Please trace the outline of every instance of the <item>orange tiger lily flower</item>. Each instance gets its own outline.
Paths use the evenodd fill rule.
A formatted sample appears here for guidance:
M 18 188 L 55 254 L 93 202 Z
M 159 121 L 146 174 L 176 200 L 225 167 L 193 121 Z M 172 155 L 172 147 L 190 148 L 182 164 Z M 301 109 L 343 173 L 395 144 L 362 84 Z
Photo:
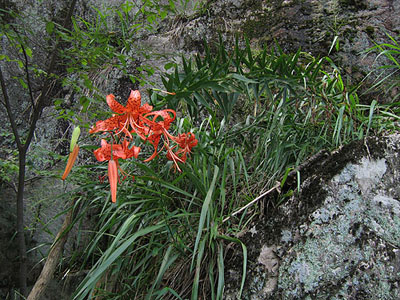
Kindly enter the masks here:
M 187 153 L 191 153 L 191 149 L 197 145 L 198 144 L 198 140 L 196 139 L 194 134 L 191 132 L 187 132 L 189 133 L 184 133 L 179 135 L 179 136 L 174 139 L 175 141 L 183 151 L 183 152 Z
M 108 161 L 108 175 L 110 186 L 112 202 L 116 202 L 117 190 L 117 185 L 120 180 L 119 175 L 119 170 L 126 178 L 127 174 L 121 168 L 118 161 L 120 159 L 127 159 L 133 157 L 137 158 L 141 148 L 134 146 L 129 149 L 129 144 L 132 139 L 132 134 L 136 133 L 142 140 L 147 141 L 154 147 L 154 151 L 150 157 L 144 160 L 145 163 L 153 159 L 165 148 L 167 152 L 167 159 L 174 161 L 174 167 L 181 171 L 178 164 L 186 161 L 187 155 L 191 153 L 191 149 L 197 145 L 198 141 L 193 133 L 184 133 L 176 137 L 172 135 L 168 131 L 172 122 L 176 119 L 176 113 L 173 109 L 168 109 L 152 112 L 153 107 L 147 104 L 141 105 L 141 99 L 140 92 L 132 90 L 125 107 L 115 100 L 115 96 L 111 94 L 106 97 L 107 104 L 115 114 L 111 117 L 105 120 L 96 122 L 95 126 L 90 131 L 90 133 L 105 132 L 110 131 L 113 139 L 121 139 L 119 136 L 122 132 L 126 138 L 119 144 L 108 144 L 106 140 L 101 139 L 101 148 L 95 150 L 94 155 L 98 161 Z M 159 151 L 160 140 L 163 139 L 163 145 Z M 175 143 L 173 147 L 171 141 Z
M 196 146 L 198 143 L 198 141 L 193 133 L 189 132 L 190 133 L 185 133 L 181 134 L 177 137 L 174 138 L 174 141 L 178 144 L 173 147 L 168 149 L 167 150 L 167 159 L 174 161 L 175 167 L 179 170 L 177 171 L 181 171 L 179 167 L 177 162 L 182 162 L 182 163 L 186 162 L 187 156 L 187 155 L 191 153 L 192 148 Z M 175 148 L 179 148 L 176 152 L 172 152 Z
M 118 130 L 118 133 L 123 132 L 130 137 L 132 138 L 131 131 L 133 131 L 139 135 L 143 139 L 145 139 L 146 130 L 143 126 L 143 115 L 152 111 L 152 106 L 148 105 L 147 103 L 141 106 L 141 96 L 139 91 L 133 91 L 132 89 L 126 105 L 126 106 L 121 105 L 120 103 L 115 100 L 115 96 L 112 94 L 108 95 L 106 98 L 107 103 L 113 112 L 117 113 L 119 115 L 115 115 L 110 118 L 103 121 L 98 121 L 94 127 L 90 131 L 90 133 L 94 133 L 98 132 L 107 131 Z
M 62 180 L 65 180 L 68 175 L 70 172 L 75 162 L 78 155 L 79 149 L 79 147 L 76 143 L 75 145 L 72 152 L 70 153 L 65 170 L 62 176 Z
M 129 142 L 125 140 L 120 144 L 108 144 L 106 140 L 102 139 L 101 142 L 101 148 L 95 149 L 94 154 L 98 161 L 104 161 L 108 160 L 108 175 L 110 186 L 112 202 L 114 203 L 116 202 L 117 188 L 117 184 L 119 180 L 118 170 L 127 177 L 126 171 L 123 171 L 119 164 L 118 159 L 127 159 L 133 157 L 137 158 L 140 151 L 140 147 L 134 146 L 129 149 Z
M 137 158 L 140 151 L 140 147 L 134 146 L 129 150 L 129 142 L 126 140 L 123 141 L 122 144 L 108 144 L 106 140 L 102 138 L 101 143 L 101 148 L 95 149 L 94 154 L 98 161 L 104 161 L 113 159 L 115 160 L 120 159 L 127 159 L 133 157 Z M 112 154 L 111 152 L 112 149 Z
M 168 131 L 171 123 L 175 120 L 176 116 L 176 112 L 171 109 L 166 109 L 161 111 L 151 112 L 145 115 L 144 123 L 149 127 L 149 133 L 146 138 L 146 142 L 147 141 L 154 146 L 154 151 L 152 155 L 148 158 L 143 161 L 148 162 L 155 158 L 162 149 L 158 150 L 159 141 L 163 135 L 164 137 L 164 146 L 169 146 L 169 139 L 175 139 Z M 148 119 L 149 116 L 153 116 L 153 119 L 151 120 Z M 160 117 L 163 119 L 160 121 L 156 121 Z

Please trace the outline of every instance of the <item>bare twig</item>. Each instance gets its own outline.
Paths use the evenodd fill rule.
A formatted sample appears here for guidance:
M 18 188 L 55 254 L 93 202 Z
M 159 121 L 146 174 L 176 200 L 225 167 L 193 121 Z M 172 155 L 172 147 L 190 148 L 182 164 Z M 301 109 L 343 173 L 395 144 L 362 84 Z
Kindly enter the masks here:
M 36 106 L 35 106 L 31 83 L 30 79 L 30 75 L 28 67 L 29 62 L 25 47 L 24 46 L 22 42 L 22 39 L 20 35 L 16 29 L 11 24 L 11 29 L 12 27 L 14 31 L 20 40 L 20 46 L 21 46 L 24 57 L 25 62 L 24 65 L 26 76 L 28 89 L 31 103 L 32 107 L 34 111 L 36 110 Z
M 36 110 L 36 106 L 35 106 L 31 83 L 30 78 L 28 66 L 28 59 L 25 48 L 23 45 L 21 45 L 23 52 L 25 60 L 24 67 L 25 65 L 25 71 L 26 75 L 27 83 L 28 88 L 31 102 L 32 107 L 34 111 Z
M 249 207 L 264 197 L 280 187 L 281 183 L 279 181 L 275 186 L 270 189 L 257 197 L 253 200 L 229 216 L 224 219 L 223 222 L 225 222 L 231 218 Z
M 15 120 L 15 117 L 11 109 L 11 105 L 9 99 L 5 82 L 2 71 L 1 66 L 0 67 L 0 83 L 4 100 L 4 102 L 8 117 L 11 124 L 12 130 L 17 146 L 18 150 L 22 149 L 23 145 L 21 142 L 17 127 Z

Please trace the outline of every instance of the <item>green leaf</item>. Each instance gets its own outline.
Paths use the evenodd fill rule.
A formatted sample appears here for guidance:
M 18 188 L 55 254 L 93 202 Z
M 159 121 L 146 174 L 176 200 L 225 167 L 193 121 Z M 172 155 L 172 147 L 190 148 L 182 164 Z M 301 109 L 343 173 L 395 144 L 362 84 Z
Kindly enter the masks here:
M 165 70 L 168 70 L 173 67 L 177 65 L 176 64 L 171 62 L 170 62 L 164 65 L 164 67 Z
M 88 107 L 90 103 L 90 101 L 87 97 L 83 96 L 79 98 L 81 99 L 79 100 L 81 105 L 82 105 L 82 112 L 86 112 Z
M 74 299 L 86 299 L 87 296 L 94 287 L 96 283 L 101 277 L 101 276 L 123 253 L 129 246 L 131 246 L 136 239 L 157 230 L 165 226 L 162 224 L 146 227 L 136 232 L 129 238 L 124 241 L 119 247 L 112 251 L 106 251 L 102 256 L 96 265 L 96 266 L 86 277 L 77 289 Z
M 194 84 L 188 87 L 188 90 L 193 91 L 195 91 L 201 89 L 206 89 L 210 88 L 217 91 L 226 91 L 226 88 L 225 88 L 218 83 L 219 82 L 214 80 L 212 81 L 201 81 Z
M 55 27 L 53 22 L 49 21 L 51 22 L 47 22 L 46 25 L 46 31 L 48 34 L 52 34 L 54 30 L 54 26 Z
M 27 55 L 27 56 L 32 57 L 32 49 L 28 47 L 27 48 L 26 46 L 25 51 Z
M 284 175 L 281 181 L 281 188 L 283 187 L 290 172 L 291 171 L 294 169 L 292 167 L 288 167 L 286 170 Z
M 155 280 L 151 289 L 149 293 L 146 297 L 146 299 L 153 299 L 152 294 L 154 290 L 154 288 L 158 286 L 163 278 L 164 273 L 166 272 L 169 267 L 178 257 L 178 255 L 171 255 L 171 252 L 173 249 L 172 245 L 170 245 L 167 250 L 163 258 L 162 263 L 159 269 L 156 280 Z
M 214 166 L 214 175 L 210 186 L 202 206 L 200 217 L 196 239 L 193 252 L 194 253 L 196 254 L 201 237 L 204 226 L 204 225 L 209 207 L 212 198 L 213 192 L 214 194 L 216 180 L 218 176 L 219 170 L 218 166 Z M 194 260 L 196 255 L 193 255 L 191 269 L 193 266 Z
M 174 11 L 175 11 L 175 4 L 173 0 L 169 0 L 169 5 L 171 10 Z
M 27 89 L 28 87 L 28 86 L 22 78 L 18 78 L 19 81 L 23 88 Z
M 144 180 L 150 181 L 153 182 L 157 182 L 162 186 L 175 192 L 179 193 L 188 197 L 192 197 L 193 195 L 178 187 L 172 184 L 161 179 L 158 175 L 154 175 L 158 177 L 146 176 L 139 176 L 136 178 L 141 178 Z M 144 169 L 144 165 L 142 164 L 138 164 L 136 165 L 140 167 L 143 169 Z
M 239 239 L 224 235 L 218 235 L 217 238 L 225 239 L 225 240 L 236 243 L 241 245 L 243 254 L 243 260 L 242 277 L 241 284 L 239 292 L 238 298 L 241 299 L 241 295 L 243 291 L 244 286 L 246 277 L 247 263 L 247 249 L 244 243 L 239 240 Z
M 230 77 L 238 80 L 243 82 L 247 84 L 252 83 L 258 83 L 258 81 L 253 80 L 246 77 L 242 75 L 235 73 L 233 74 L 231 74 Z
M 161 11 L 160 14 L 160 18 L 163 19 L 167 16 L 167 11 Z
M 218 271 L 218 278 L 217 295 L 217 299 L 223 299 L 224 282 L 224 254 L 223 247 L 221 242 L 219 242 L 218 245 L 218 255 L 217 259 Z
M 207 236 L 205 236 L 201 241 L 199 246 L 199 250 L 197 256 L 196 266 L 195 277 L 193 282 L 192 291 L 191 300 L 195 300 L 199 299 L 198 296 L 199 283 L 200 279 L 201 264 L 204 252 L 205 247 L 205 243 L 207 239 Z M 193 260 L 195 256 L 196 255 L 193 255 Z
M 377 101 L 375 100 L 373 100 L 370 106 L 369 116 L 368 121 L 367 131 L 366 135 L 367 137 L 371 126 L 372 121 L 375 108 L 376 104 L 377 106 Z

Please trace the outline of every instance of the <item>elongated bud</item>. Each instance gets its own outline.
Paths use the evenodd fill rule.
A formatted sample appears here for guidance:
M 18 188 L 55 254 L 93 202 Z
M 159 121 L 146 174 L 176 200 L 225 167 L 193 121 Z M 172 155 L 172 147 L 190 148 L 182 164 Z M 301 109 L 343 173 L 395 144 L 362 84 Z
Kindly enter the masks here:
M 62 176 L 62 180 L 65 180 L 68 175 L 70 172 L 73 166 L 78 155 L 79 150 L 79 146 L 77 145 L 75 145 L 73 151 L 70 153 L 65 170 L 63 175 Z
M 70 144 L 70 152 L 73 152 L 75 146 L 80 135 L 80 131 L 81 133 L 79 126 L 78 126 L 74 128 L 71 139 Z
M 117 202 L 116 201 L 117 190 L 118 174 L 118 168 L 117 163 L 115 160 L 111 159 L 108 163 L 108 176 L 110 185 L 111 197 L 113 203 Z

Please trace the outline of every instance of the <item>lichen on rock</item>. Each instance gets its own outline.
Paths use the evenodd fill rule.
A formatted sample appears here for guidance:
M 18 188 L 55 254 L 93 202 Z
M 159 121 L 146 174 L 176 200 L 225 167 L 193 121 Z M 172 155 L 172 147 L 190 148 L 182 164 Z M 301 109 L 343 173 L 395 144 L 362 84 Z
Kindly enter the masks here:
M 274 212 L 275 216 L 261 225 L 256 226 L 260 241 L 246 244 L 250 249 L 247 285 L 243 299 L 322 299 L 399 299 L 400 265 L 400 203 L 398 199 L 398 189 L 393 189 L 393 177 L 399 179 L 400 160 L 394 160 L 400 143 L 399 135 L 392 135 L 379 141 L 371 139 L 365 143 L 355 142 L 350 146 L 341 149 L 327 157 L 324 162 L 308 166 L 314 169 L 314 174 L 322 179 L 319 184 L 312 180 L 311 185 L 319 185 L 311 189 L 303 184 L 300 194 Z M 273 291 L 265 292 L 270 285 L 269 269 L 259 259 L 267 249 L 273 249 L 279 274 L 276 287 Z M 320 201 L 313 201 L 310 206 L 295 217 L 294 212 L 302 201 L 305 206 L 313 197 L 316 193 Z M 328 169 L 315 169 L 315 166 L 321 164 L 327 166 L 331 165 L 333 159 L 338 165 L 336 170 Z M 235 294 L 231 284 L 227 292 L 230 296 Z M 340 156 L 348 158 L 339 162 L 335 159 Z M 350 159 L 356 153 L 360 153 L 359 157 Z M 323 193 L 315 192 L 323 188 Z M 306 173 L 311 170 L 302 170 Z

